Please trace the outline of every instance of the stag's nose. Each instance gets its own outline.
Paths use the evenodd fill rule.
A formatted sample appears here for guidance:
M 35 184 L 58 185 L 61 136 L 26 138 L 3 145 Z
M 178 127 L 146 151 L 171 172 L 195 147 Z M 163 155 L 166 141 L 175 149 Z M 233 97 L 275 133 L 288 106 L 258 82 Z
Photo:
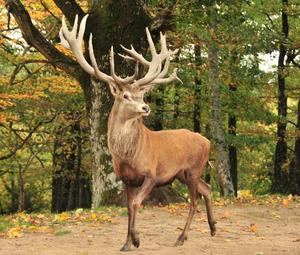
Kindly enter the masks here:
M 142 110 L 146 113 L 149 113 L 150 111 L 150 107 L 149 106 L 145 104 L 145 105 L 142 106 Z

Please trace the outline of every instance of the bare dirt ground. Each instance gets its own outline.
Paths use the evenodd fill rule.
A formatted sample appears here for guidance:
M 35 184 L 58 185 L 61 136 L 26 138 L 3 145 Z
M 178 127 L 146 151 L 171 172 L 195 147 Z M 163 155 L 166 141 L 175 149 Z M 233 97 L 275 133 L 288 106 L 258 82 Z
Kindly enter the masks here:
M 292 203 L 287 205 L 275 205 L 237 204 L 214 206 L 215 215 L 218 222 L 217 227 L 217 233 L 215 237 L 211 237 L 208 230 L 205 211 L 195 215 L 188 239 L 182 247 L 173 246 L 186 220 L 188 209 L 182 207 L 178 209 L 162 208 L 146 208 L 138 214 L 137 226 L 140 233 L 141 244 L 140 248 L 134 249 L 127 254 L 135 255 L 162 254 L 170 254 L 175 255 L 179 254 L 236 255 L 300 255 L 300 203 Z M 4 238 L 0 239 L 0 255 L 92 255 L 97 254 L 101 255 L 122 254 L 119 250 L 126 238 L 127 216 L 118 216 L 109 223 L 98 224 L 86 223 L 67 224 L 61 227 L 66 234 L 59 236 L 53 234 L 27 233 L 22 238 L 10 239 Z

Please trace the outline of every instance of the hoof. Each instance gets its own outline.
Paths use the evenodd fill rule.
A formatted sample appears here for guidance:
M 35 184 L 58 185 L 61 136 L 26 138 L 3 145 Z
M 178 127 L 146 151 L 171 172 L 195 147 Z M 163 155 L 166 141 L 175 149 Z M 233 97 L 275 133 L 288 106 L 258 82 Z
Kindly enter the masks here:
M 119 250 L 122 252 L 126 252 L 131 250 L 131 245 L 126 243 L 127 244 L 123 244 L 125 245 Z
M 177 240 L 174 246 L 182 246 L 184 244 L 184 240 Z
M 216 232 L 216 225 L 215 227 L 216 222 L 213 222 L 212 226 L 210 227 L 211 231 L 211 236 L 215 236 Z
M 140 245 L 140 241 L 139 238 L 135 238 L 137 239 L 133 239 L 133 244 L 137 249 Z
M 176 242 L 174 246 L 182 246 L 183 245 L 185 240 L 187 240 L 187 235 L 186 237 L 180 236 L 179 237 Z
M 211 236 L 215 236 L 216 234 L 216 228 L 213 230 L 211 230 Z
M 215 236 L 217 231 L 216 224 L 218 223 L 215 221 L 213 221 L 212 224 L 209 224 L 210 230 L 210 234 L 211 236 Z

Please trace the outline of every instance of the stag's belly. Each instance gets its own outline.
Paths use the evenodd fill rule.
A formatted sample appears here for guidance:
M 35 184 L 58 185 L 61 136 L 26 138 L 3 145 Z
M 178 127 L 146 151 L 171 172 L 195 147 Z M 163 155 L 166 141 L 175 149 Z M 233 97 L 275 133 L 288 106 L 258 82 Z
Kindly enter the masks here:
M 127 163 L 123 162 L 121 162 L 118 166 L 119 179 L 121 179 L 124 184 L 133 187 L 139 187 L 143 184 L 146 174 L 147 173 L 142 173 Z M 174 181 L 175 177 L 176 176 L 172 176 L 169 178 L 162 178 L 162 176 L 156 176 L 156 185 L 154 186 L 158 187 L 170 184 Z

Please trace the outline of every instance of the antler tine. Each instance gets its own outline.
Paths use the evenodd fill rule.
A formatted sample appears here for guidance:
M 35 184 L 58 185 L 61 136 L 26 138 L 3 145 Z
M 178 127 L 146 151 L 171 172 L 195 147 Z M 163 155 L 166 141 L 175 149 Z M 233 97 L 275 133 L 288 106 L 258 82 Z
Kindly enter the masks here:
M 159 74 L 157 78 L 163 78 L 166 74 L 167 76 L 169 66 L 170 64 L 170 56 L 171 55 L 167 56 L 163 69 L 160 74 Z
M 78 24 L 78 15 L 76 15 L 75 18 L 73 27 L 71 31 L 67 28 L 65 17 L 62 17 L 62 26 L 61 30 L 59 34 L 61 40 L 61 44 L 68 49 L 71 49 L 77 61 L 84 70 L 91 75 L 99 79 L 107 82 L 111 82 L 112 78 L 99 70 L 97 63 L 95 59 L 92 41 L 92 35 L 90 35 L 89 42 L 89 50 L 92 66 L 87 62 L 83 54 L 82 49 L 82 44 L 88 15 L 85 15 L 82 19 L 80 23 L 78 35 L 77 36 Z
M 78 15 L 76 15 L 75 18 L 73 27 L 71 31 L 71 33 L 74 37 L 75 39 L 76 37 L 76 36 L 78 29 Z M 84 25 L 83 30 L 85 30 L 85 26 Z M 63 16 L 64 18 L 66 17 L 64 16 Z M 86 17 L 85 21 L 87 19 Z
M 178 49 L 177 49 L 173 51 L 170 50 L 166 52 L 169 54 L 167 55 L 163 69 L 159 75 L 158 76 L 153 83 L 163 83 L 161 82 L 157 82 L 155 81 L 161 78 L 163 78 L 167 75 L 169 66 L 170 64 L 171 56 L 174 55 L 178 52 Z M 175 68 L 172 75 L 171 76 L 173 75 L 174 76 L 173 74 L 177 72 L 177 68 Z M 182 82 L 177 76 L 176 80 L 180 81 L 182 84 Z
M 136 61 L 137 60 L 132 57 L 118 53 L 119 56 L 126 60 Z
M 161 50 L 159 55 L 160 55 L 162 61 L 168 57 L 170 53 L 168 49 L 167 48 L 166 39 L 166 35 L 163 35 L 161 32 L 160 34 L 160 38 Z
M 93 46 L 92 39 L 93 41 L 93 36 L 94 35 L 90 34 L 89 41 L 89 54 L 92 65 L 93 66 L 94 76 L 99 79 L 108 82 L 108 83 L 112 81 L 113 79 L 112 77 L 104 73 L 99 70 L 97 62 L 95 56 Z
M 63 28 L 62 26 L 59 32 L 59 36 L 61 41 L 62 46 L 67 49 L 70 49 L 70 46 L 68 42 L 64 37 L 63 32 Z M 64 22 L 61 23 L 64 24 Z
M 141 54 L 137 53 L 133 46 L 131 44 L 131 49 L 129 49 L 125 47 L 122 45 L 120 45 L 122 49 L 126 51 L 130 56 L 131 54 L 131 57 L 122 55 L 123 54 L 118 54 L 122 57 L 126 59 L 134 60 L 132 59 L 134 59 L 139 62 L 143 65 L 145 66 L 149 66 L 150 64 L 150 62 L 145 59 Z
M 169 50 L 167 48 L 166 37 L 167 36 L 161 33 L 160 34 L 160 38 L 161 50 L 159 54 L 158 54 L 160 58 L 161 63 L 165 60 L 163 68 L 157 76 L 150 83 L 146 83 L 139 85 L 142 87 L 153 86 L 151 85 L 157 84 L 168 83 L 172 81 L 177 80 L 182 83 L 182 82 L 177 75 L 177 68 L 174 69 L 172 74 L 169 77 L 165 78 L 163 78 L 167 75 L 169 66 L 170 64 L 171 56 L 177 54 L 178 50 L 179 49 L 173 50 L 175 51 Z
M 124 84 L 124 79 L 123 79 L 115 74 L 115 70 L 114 57 L 114 51 L 113 46 L 111 46 L 110 55 L 110 61 L 111 75 L 114 80 L 119 84 Z
M 176 68 L 174 68 L 173 72 L 169 77 L 165 78 L 158 78 L 152 81 L 149 85 L 150 86 L 154 85 L 155 84 L 160 84 L 167 83 L 171 82 L 175 80 L 179 81 L 182 85 L 183 84 L 182 80 L 177 76 L 177 73 L 178 69 Z
M 124 85 L 130 83 L 136 79 L 138 74 L 138 62 L 136 63 L 135 70 L 134 74 L 125 78 L 121 78 L 121 77 L 116 75 L 115 72 L 114 55 L 114 51 L 113 46 L 111 46 L 110 55 L 110 61 L 111 71 L 111 75 L 116 82 L 122 85 Z
M 150 50 L 152 55 L 152 59 L 149 63 L 149 68 L 147 73 L 144 78 L 141 79 L 135 82 L 134 86 L 144 86 L 151 83 L 154 80 L 160 75 L 163 61 L 167 56 L 167 52 L 166 43 L 164 43 L 165 38 L 166 37 L 161 34 L 161 38 L 162 46 L 161 54 L 157 54 L 151 35 L 148 28 L 146 28 L 147 39 L 149 44 Z
M 74 25 L 72 30 L 70 32 L 67 27 L 65 19 L 65 16 L 63 16 L 62 21 L 62 31 L 60 34 L 61 38 L 61 42 L 63 46 L 68 46 L 67 48 L 71 49 L 76 58 L 78 62 L 86 72 L 92 75 L 95 73 L 93 69 L 88 63 L 85 59 L 82 52 L 82 41 L 78 40 L 76 37 L 77 30 L 78 26 L 78 15 L 76 15 Z M 81 29 L 85 30 L 85 23 L 88 16 L 87 14 L 81 21 L 84 25 Z
M 156 54 L 157 56 L 157 52 L 153 41 L 150 33 L 148 27 L 146 27 L 146 33 L 149 46 L 152 56 L 153 58 Z

